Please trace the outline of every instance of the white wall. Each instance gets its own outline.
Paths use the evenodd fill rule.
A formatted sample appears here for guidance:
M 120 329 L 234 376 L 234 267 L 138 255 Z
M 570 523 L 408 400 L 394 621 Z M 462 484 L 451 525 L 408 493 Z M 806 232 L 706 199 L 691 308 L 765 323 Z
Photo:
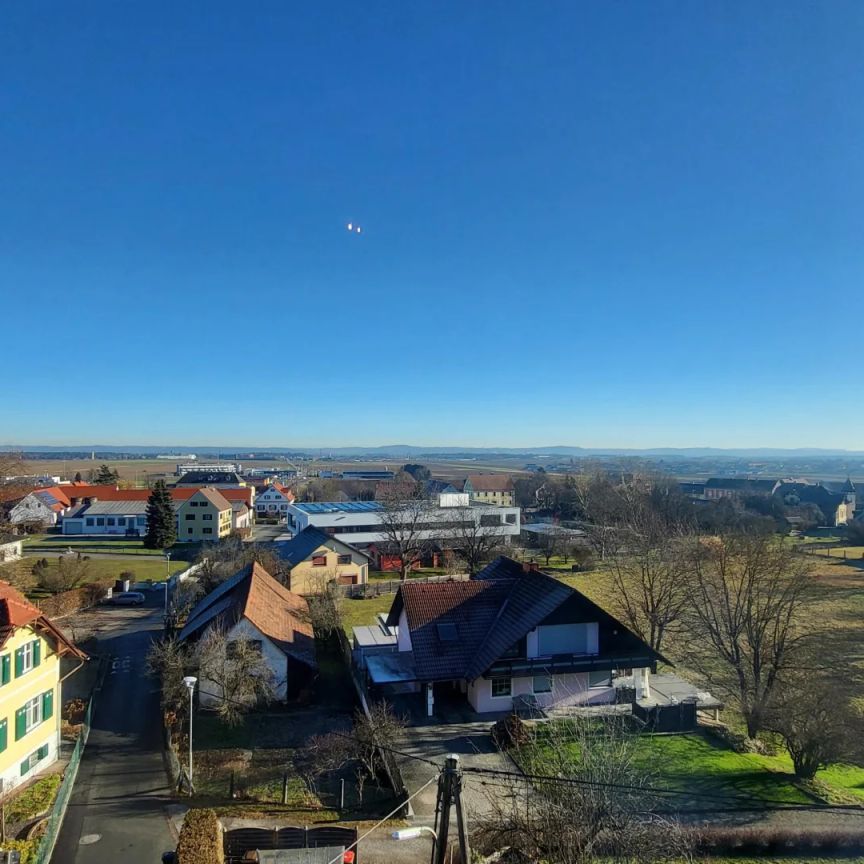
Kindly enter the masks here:
M 577 705 L 607 704 L 613 702 L 615 697 L 614 688 L 610 686 L 588 688 L 588 673 L 575 673 L 552 676 L 552 692 L 534 694 L 538 705 L 542 707 L 559 707 Z M 513 710 L 513 696 L 533 695 L 533 677 L 520 677 L 512 679 L 511 685 L 512 695 L 508 697 L 491 697 L 491 680 L 478 678 L 468 684 L 468 701 L 477 712 L 481 713 Z
M 246 619 L 240 619 L 228 632 L 228 638 L 234 640 L 244 639 L 253 640 L 260 640 L 262 644 L 262 654 L 273 674 L 273 685 L 275 698 L 280 701 L 285 701 L 287 693 L 287 656 L 250 622 Z M 202 707 L 211 707 L 218 704 L 221 691 L 218 685 L 202 676 L 200 682 L 199 700 Z
M 407 615 L 404 609 L 400 612 L 397 635 L 397 645 L 399 651 L 412 651 L 412 646 L 407 619 Z

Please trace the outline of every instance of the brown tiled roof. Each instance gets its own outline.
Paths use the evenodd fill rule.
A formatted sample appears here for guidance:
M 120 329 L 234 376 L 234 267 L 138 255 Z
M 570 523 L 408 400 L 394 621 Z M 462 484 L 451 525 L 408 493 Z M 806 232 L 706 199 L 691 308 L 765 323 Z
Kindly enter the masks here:
M 17 628 L 28 626 L 41 631 L 57 644 L 57 655 L 72 654 L 86 660 L 86 655 L 79 649 L 33 604 L 19 591 L 6 582 L 0 581 L 0 644 L 4 644 Z
M 467 476 L 474 492 L 512 492 L 514 488 L 512 479 L 509 475 L 503 474 L 480 474 Z
M 217 507 L 220 512 L 231 508 L 231 504 L 226 499 L 219 490 L 209 487 L 204 487 L 197 490 L 202 495 L 212 504 Z
M 315 651 L 313 630 L 310 622 L 308 605 L 302 597 L 291 592 L 275 580 L 262 566 L 256 562 L 247 566 L 201 600 L 192 611 L 179 637 L 181 641 L 190 638 L 197 639 L 208 626 L 221 621 L 230 627 L 244 617 L 286 654 L 310 666 L 315 667 Z

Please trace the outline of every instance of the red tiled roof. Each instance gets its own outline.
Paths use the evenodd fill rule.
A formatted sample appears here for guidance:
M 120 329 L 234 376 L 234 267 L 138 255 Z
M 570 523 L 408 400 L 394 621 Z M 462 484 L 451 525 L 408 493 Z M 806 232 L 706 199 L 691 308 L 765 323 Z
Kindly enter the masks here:
M 86 660 L 86 654 L 79 649 L 33 604 L 20 592 L 8 583 L 0 580 L 0 644 L 4 644 L 17 628 L 28 626 L 44 631 L 57 645 L 57 655 L 70 653 Z
M 181 640 L 191 637 L 197 638 L 207 627 L 223 618 L 232 625 L 244 617 L 286 654 L 311 666 L 315 666 L 314 632 L 310 622 L 308 606 L 304 598 L 288 590 L 273 578 L 262 566 L 256 562 L 247 566 L 200 601 L 192 611 L 180 635 Z
M 77 498 L 94 497 L 102 501 L 147 501 L 151 493 L 150 489 L 119 489 L 115 486 L 64 486 L 60 487 L 49 487 L 35 491 L 45 491 L 49 492 L 66 506 L 71 506 L 71 498 Z M 220 488 L 219 492 L 228 502 L 240 500 L 251 506 L 253 491 L 252 487 Z M 203 487 L 169 488 L 172 500 L 178 501 L 187 500 Z

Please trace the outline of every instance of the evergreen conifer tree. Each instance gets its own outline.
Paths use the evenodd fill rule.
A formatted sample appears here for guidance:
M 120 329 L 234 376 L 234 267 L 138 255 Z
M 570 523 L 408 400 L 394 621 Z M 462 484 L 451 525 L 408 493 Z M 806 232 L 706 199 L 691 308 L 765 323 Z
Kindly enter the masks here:
M 157 480 L 149 497 L 146 511 L 148 528 L 144 543 L 148 548 L 163 549 L 170 547 L 176 542 L 176 517 L 171 496 L 163 480 Z

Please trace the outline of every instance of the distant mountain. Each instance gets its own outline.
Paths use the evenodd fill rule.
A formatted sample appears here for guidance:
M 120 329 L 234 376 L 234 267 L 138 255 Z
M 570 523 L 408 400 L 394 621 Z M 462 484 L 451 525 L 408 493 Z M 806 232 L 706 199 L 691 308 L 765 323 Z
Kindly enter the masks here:
M 250 454 L 322 457 L 365 457 L 375 459 L 389 458 L 393 459 L 441 456 L 466 457 L 486 456 L 563 457 L 675 457 L 698 458 L 746 458 L 767 459 L 864 457 L 864 451 L 822 448 L 726 448 L 704 447 L 670 448 L 587 448 L 566 445 L 531 447 L 469 447 L 393 444 L 370 447 L 339 447 L 303 448 L 245 446 L 241 447 L 120 445 L 97 444 L 60 446 L 56 445 L 8 445 L 0 445 L 0 450 L 23 450 L 29 453 L 98 453 L 105 459 L 107 454 L 126 454 L 140 456 L 173 454 L 180 460 L 189 454 L 212 457 L 250 458 Z

